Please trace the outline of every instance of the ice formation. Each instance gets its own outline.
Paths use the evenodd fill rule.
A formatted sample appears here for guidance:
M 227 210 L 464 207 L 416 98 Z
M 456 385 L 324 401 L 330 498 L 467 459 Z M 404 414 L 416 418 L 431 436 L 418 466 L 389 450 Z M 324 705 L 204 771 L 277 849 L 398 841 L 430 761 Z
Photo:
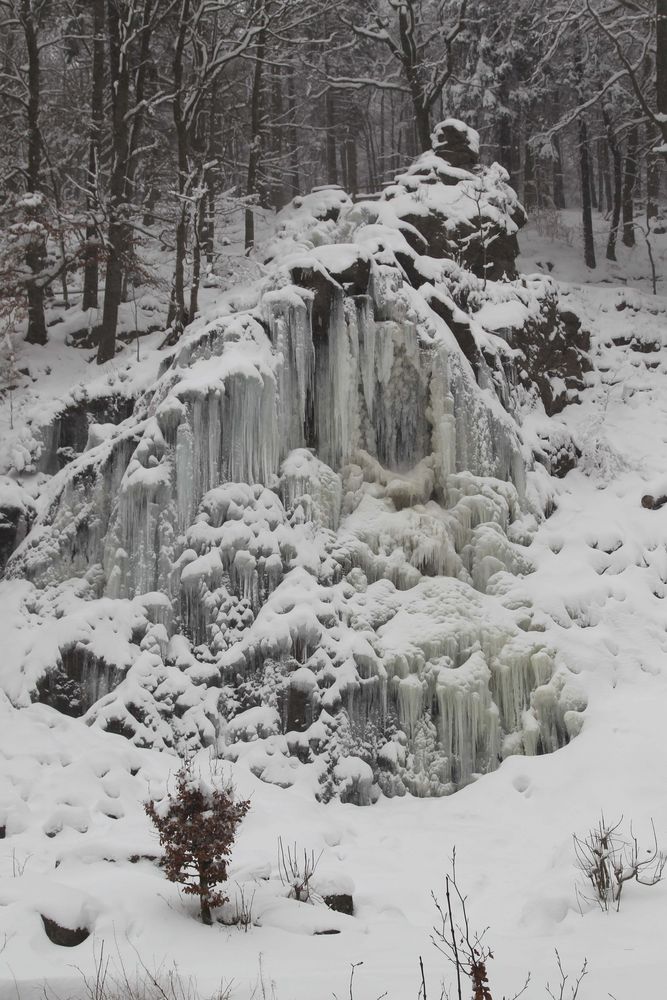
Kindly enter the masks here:
M 1 681 L 17 706 L 37 697 L 142 745 L 176 750 L 210 744 L 231 759 L 245 758 L 255 774 L 274 784 L 291 785 L 296 767 L 310 769 L 319 795 L 366 803 L 384 794 L 444 795 L 494 767 L 508 754 L 552 752 L 577 733 L 582 709 L 557 651 L 545 644 L 530 609 L 503 602 L 506 580 L 530 569 L 520 551 L 540 504 L 526 489 L 527 453 L 514 412 L 518 393 L 540 393 L 519 340 L 526 327 L 552 334 L 560 327 L 554 289 L 548 279 L 515 276 L 515 234 L 524 216 L 501 167 L 477 167 L 474 133 L 448 121 L 434 135 L 434 151 L 424 155 L 376 200 L 355 203 L 336 189 L 305 196 L 282 213 L 266 255 L 267 272 L 256 307 L 192 325 L 152 390 L 138 400 L 132 416 L 116 427 L 91 427 L 86 449 L 52 479 L 45 507 L 8 564 L 7 578 L 24 581 L 15 596 L 26 622 Z

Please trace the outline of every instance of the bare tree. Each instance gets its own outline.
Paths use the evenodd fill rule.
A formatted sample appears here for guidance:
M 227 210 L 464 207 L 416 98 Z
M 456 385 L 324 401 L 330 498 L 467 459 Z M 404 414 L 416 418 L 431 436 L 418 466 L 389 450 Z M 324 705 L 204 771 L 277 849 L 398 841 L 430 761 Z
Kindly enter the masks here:
M 106 203 L 107 229 L 105 253 L 106 261 L 105 291 L 102 320 L 98 338 L 97 364 L 101 364 L 114 357 L 119 309 L 121 304 L 124 272 L 131 258 L 131 239 L 130 200 L 132 191 L 133 167 L 132 161 L 138 152 L 141 124 L 145 111 L 143 88 L 147 55 L 153 32 L 160 18 L 167 17 L 176 0 L 167 0 L 158 6 L 154 0 L 107 0 L 106 23 L 109 41 L 108 73 L 111 110 L 111 162 Z M 138 52 L 138 70 L 131 58 Z
M 86 239 L 82 309 L 86 310 L 97 307 L 98 296 L 100 245 L 99 238 L 99 224 L 96 217 L 99 212 L 99 194 L 104 114 L 105 33 L 104 0 L 92 0 L 91 6 L 92 22 L 92 63 L 91 72 L 92 80 L 90 113 L 88 163 L 86 178 L 86 206 L 88 217 L 86 229 Z
M 42 99 L 42 53 L 44 42 L 42 37 L 47 11 L 45 0 L 0 0 L 0 11 L 4 13 L 3 31 L 20 34 L 22 44 L 15 54 L 6 50 L 6 57 L 1 79 L 3 99 L 12 105 L 12 117 L 18 115 L 20 122 L 18 129 L 24 133 L 27 152 L 25 161 L 14 168 L 21 177 L 25 197 L 20 201 L 26 221 L 22 228 L 25 263 L 27 270 L 22 282 L 27 300 L 27 330 L 26 339 L 29 343 L 43 345 L 48 341 L 44 309 L 44 275 L 47 259 L 46 232 L 43 222 L 43 149 L 40 128 L 40 118 Z
M 453 46 L 465 28 L 468 0 L 460 0 L 454 12 L 450 3 L 423 5 L 416 0 L 388 0 L 391 16 L 381 13 L 374 3 L 364 19 L 347 19 L 343 13 L 340 17 L 357 39 L 385 50 L 389 58 L 389 66 L 385 63 L 381 72 L 373 76 L 340 75 L 331 77 L 331 83 L 340 88 L 360 89 L 366 87 L 394 90 L 410 96 L 420 150 L 430 149 L 431 114 L 454 70 Z

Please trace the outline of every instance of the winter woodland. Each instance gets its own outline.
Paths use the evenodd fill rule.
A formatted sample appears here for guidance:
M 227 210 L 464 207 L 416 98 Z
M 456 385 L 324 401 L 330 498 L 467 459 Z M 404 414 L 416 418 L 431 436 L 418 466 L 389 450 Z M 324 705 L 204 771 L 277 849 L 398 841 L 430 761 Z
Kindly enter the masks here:
M 330 1000 L 502 1000 L 623 1000 L 658 995 L 667 974 L 667 817 L 665 725 L 667 687 L 667 0 L 138 0 L 0 0 L 0 1000 Z

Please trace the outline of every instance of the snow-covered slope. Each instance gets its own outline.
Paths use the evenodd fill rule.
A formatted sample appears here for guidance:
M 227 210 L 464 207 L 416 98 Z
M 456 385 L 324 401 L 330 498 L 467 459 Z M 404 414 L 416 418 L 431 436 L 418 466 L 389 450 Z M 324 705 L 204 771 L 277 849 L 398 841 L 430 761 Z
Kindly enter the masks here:
M 11 561 L 2 585 L 3 647 L 0 705 L 0 995 L 37 996 L 45 980 L 60 996 L 83 995 L 104 941 L 113 969 L 176 965 L 205 994 L 225 980 L 239 999 L 269 993 L 297 1000 L 347 992 L 353 962 L 355 998 L 418 996 L 422 955 L 430 996 L 454 975 L 429 939 L 452 850 L 474 928 L 487 927 L 493 997 L 514 994 L 532 971 L 526 996 L 538 998 L 558 979 L 554 947 L 571 975 L 589 958 L 579 998 L 647 996 L 664 980 L 665 886 L 628 885 L 620 912 L 604 914 L 577 895 L 572 833 L 586 834 L 603 810 L 650 846 L 652 819 L 661 846 L 667 845 L 666 752 L 663 746 L 667 507 L 642 506 L 642 497 L 667 495 L 666 300 L 634 290 L 555 284 L 546 278 L 491 282 L 432 252 L 437 229 L 418 234 L 411 189 L 451 213 L 456 170 L 427 158 L 387 200 L 352 206 L 341 192 L 303 198 L 282 220 L 267 252 L 271 277 L 242 310 L 224 303 L 194 326 L 171 364 L 119 428 L 91 429 L 90 448 L 47 483 L 37 501 L 37 523 Z M 154 861 L 160 850 L 141 803 L 163 795 L 183 748 L 199 749 L 198 767 L 222 769 L 253 802 L 233 855 L 231 901 L 217 915 L 229 923 L 243 898 L 253 897 L 253 927 L 202 926 Z M 353 895 L 353 917 L 291 899 L 279 876 L 277 839 L 320 854 L 315 890 Z M 543 336 L 548 321 L 563 343 L 546 387 L 537 385 L 521 335 Z M 48 941 L 41 916 L 91 935 L 71 950 Z M 573 371 L 582 329 L 590 332 L 590 362 Z M 47 704 L 28 704 L 36 690 Z

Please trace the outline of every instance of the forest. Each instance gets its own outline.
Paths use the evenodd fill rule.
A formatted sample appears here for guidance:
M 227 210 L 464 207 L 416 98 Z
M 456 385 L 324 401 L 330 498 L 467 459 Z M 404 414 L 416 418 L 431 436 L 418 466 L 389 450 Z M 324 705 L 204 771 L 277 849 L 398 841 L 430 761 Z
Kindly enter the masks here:
M 630 1000 L 664 995 L 667 898 L 667 627 L 667 0 L 146 0 L 0 0 L 0 1000 Z
M 650 241 L 667 141 L 667 0 L 509 0 L 500 8 L 495 0 L 344 0 L 335 7 L 319 0 L 2 0 L 0 5 L 0 106 L 1 318 L 7 332 L 24 323 L 29 343 L 46 343 L 45 300 L 55 295 L 87 312 L 99 364 L 114 356 L 120 303 L 130 301 L 134 288 L 155 283 L 168 308 L 167 322 L 173 342 L 197 311 L 200 282 L 225 254 L 230 220 L 244 213 L 243 241 L 246 254 L 252 254 L 257 218 L 318 185 L 340 185 L 353 196 L 377 192 L 414 156 L 430 147 L 430 128 L 445 117 L 461 118 L 480 132 L 482 160 L 501 162 L 527 211 L 556 222 L 559 209 L 581 206 L 585 265 L 596 267 L 592 212 L 609 219 L 606 259 L 615 260 L 617 242 Z M 170 275 L 155 272 L 155 250 L 169 261 Z M 642 203 L 641 218 L 635 218 L 634 203 Z

